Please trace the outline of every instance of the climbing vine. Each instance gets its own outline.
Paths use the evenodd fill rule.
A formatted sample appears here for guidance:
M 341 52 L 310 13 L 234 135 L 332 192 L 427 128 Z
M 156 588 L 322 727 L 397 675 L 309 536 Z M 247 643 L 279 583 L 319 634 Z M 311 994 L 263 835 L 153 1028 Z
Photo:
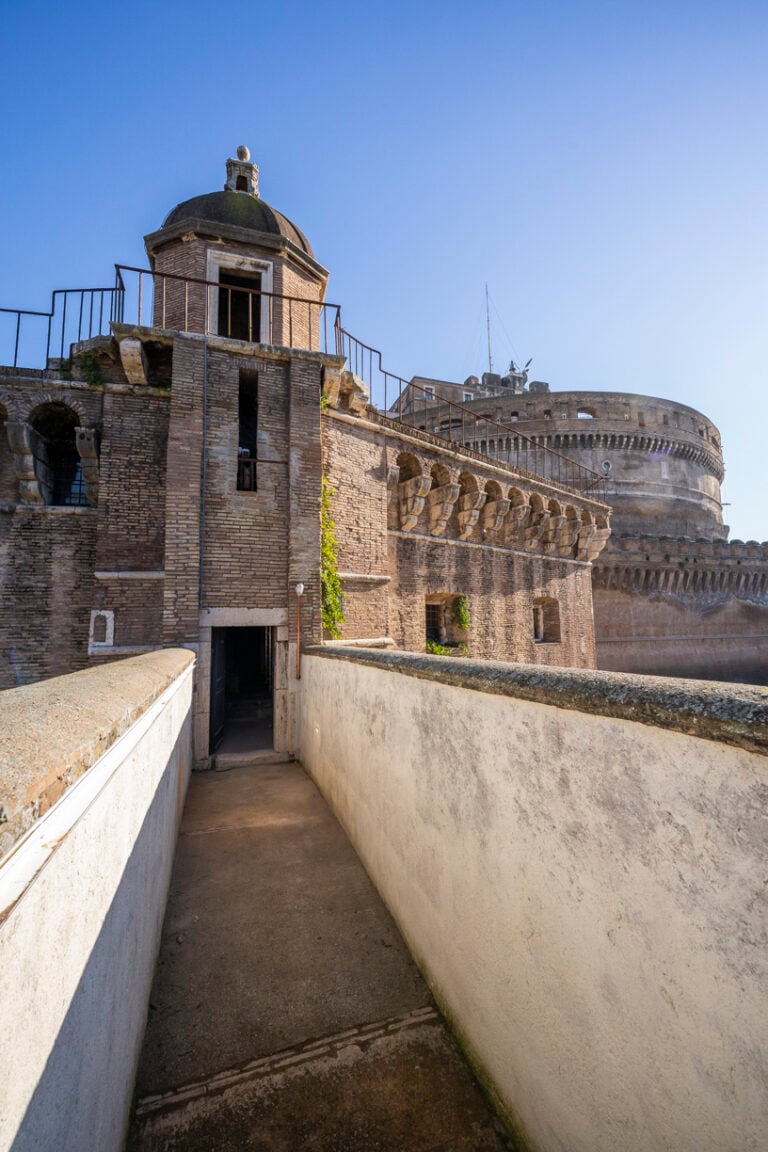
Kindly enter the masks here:
M 344 596 L 338 574 L 337 543 L 335 532 L 335 525 L 331 510 L 331 499 L 335 492 L 324 476 L 322 482 L 321 509 L 321 600 L 323 629 L 332 639 L 341 638 L 341 625 L 344 621 L 343 606 Z
M 454 600 L 453 607 L 453 616 L 455 622 L 461 630 L 468 631 L 470 627 L 470 620 L 467 601 L 464 596 L 459 596 Z

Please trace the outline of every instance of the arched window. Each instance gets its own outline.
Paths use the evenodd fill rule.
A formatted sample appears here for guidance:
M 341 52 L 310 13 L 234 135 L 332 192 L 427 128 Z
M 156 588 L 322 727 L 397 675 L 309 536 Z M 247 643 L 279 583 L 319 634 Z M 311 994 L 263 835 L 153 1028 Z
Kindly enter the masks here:
M 76 413 L 63 402 L 51 402 L 40 407 L 31 415 L 30 424 L 34 431 L 33 448 L 36 474 L 44 502 L 49 505 L 64 505 L 89 506 L 89 501 L 87 497 L 80 456 L 76 446 L 76 430 L 80 422 Z

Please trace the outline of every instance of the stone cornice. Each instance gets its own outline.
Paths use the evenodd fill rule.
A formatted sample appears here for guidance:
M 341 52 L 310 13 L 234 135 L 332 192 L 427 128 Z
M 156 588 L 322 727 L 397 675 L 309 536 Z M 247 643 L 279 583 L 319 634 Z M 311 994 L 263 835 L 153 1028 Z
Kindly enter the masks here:
M 317 261 L 284 236 L 263 232 L 259 232 L 231 225 L 198 219 L 190 218 L 148 234 L 144 238 L 147 253 L 151 260 L 159 248 L 175 240 L 180 240 L 191 232 L 203 239 L 226 240 L 256 248 L 268 249 L 288 255 L 293 261 L 311 271 L 314 275 L 327 281 L 330 273 Z

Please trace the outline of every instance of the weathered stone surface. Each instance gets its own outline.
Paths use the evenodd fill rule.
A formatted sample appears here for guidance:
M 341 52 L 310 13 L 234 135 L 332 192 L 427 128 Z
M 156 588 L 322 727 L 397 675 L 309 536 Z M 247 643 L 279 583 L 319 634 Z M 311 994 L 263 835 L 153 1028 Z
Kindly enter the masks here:
M 141 341 L 133 338 L 126 338 L 120 341 L 119 346 L 121 361 L 128 380 L 131 384 L 143 385 L 147 384 L 148 367 L 146 355 Z
M 4 816 L 0 825 L 0 856 L 6 853 L 42 813 L 118 739 L 194 658 L 193 652 L 180 649 L 166 649 L 0 693 L 0 810 Z
M 462 660 L 409 653 L 353 649 L 336 646 L 332 649 L 310 648 L 311 655 L 381 666 L 408 675 L 490 693 L 534 701 L 556 707 L 635 721 L 736 746 L 768 756 L 768 687 L 624 674 L 588 669 L 549 668 L 484 661 Z

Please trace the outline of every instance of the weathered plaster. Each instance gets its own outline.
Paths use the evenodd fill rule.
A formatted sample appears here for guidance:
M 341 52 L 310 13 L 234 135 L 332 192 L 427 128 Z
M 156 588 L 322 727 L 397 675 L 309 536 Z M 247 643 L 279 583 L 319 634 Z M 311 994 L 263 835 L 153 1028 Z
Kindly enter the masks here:
M 545 1152 L 649 1152 L 760 1152 L 768 1127 L 768 951 L 765 856 L 768 779 L 765 761 L 767 690 L 555 669 L 516 668 L 395 653 L 333 650 L 306 654 L 302 675 L 301 758 L 343 823 L 467 1050 L 533 1149 Z

